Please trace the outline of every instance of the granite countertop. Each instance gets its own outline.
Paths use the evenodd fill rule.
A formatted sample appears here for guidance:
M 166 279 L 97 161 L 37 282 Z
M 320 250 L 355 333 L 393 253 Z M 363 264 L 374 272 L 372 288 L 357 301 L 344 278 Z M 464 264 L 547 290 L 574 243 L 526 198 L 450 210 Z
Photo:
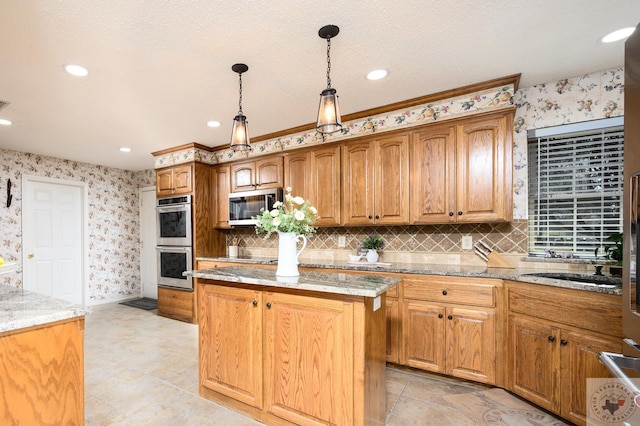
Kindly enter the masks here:
M 622 295 L 622 289 L 620 285 L 600 285 L 535 276 L 529 274 L 545 272 L 551 272 L 574 273 L 565 269 L 533 268 L 491 268 L 486 266 L 466 265 L 454 265 L 394 262 L 388 266 L 371 266 L 366 261 L 354 262 L 331 260 L 315 260 L 301 260 L 300 267 L 316 268 L 351 271 L 365 271 L 410 274 L 454 276 L 503 279 L 565 288 L 569 288 L 615 295 Z M 196 260 L 201 260 L 250 264 L 276 264 L 277 259 L 264 257 L 256 258 L 231 258 L 225 257 L 207 258 L 201 257 Z M 594 274 L 582 273 L 577 275 L 591 276 Z
M 185 272 L 185 275 L 191 275 L 196 278 L 201 278 L 224 281 L 296 289 L 338 294 L 371 297 L 375 297 L 394 287 L 400 280 L 399 278 L 365 275 L 348 274 L 336 272 L 301 271 L 299 277 L 280 277 L 275 275 L 275 271 L 270 269 L 254 268 L 244 265 L 237 266 L 190 271 Z
M 77 305 L 58 299 L 3 284 L 0 284 L 0 333 L 49 323 L 62 320 L 75 318 L 84 316 L 90 312 L 90 308 Z

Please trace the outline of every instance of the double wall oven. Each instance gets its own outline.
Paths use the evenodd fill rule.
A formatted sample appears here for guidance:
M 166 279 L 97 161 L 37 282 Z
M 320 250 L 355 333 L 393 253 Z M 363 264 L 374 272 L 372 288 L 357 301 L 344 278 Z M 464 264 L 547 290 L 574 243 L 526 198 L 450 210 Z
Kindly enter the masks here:
M 191 195 L 158 199 L 156 208 L 157 216 L 157 274 L 158 286 L 163 287 L 175 288 L 189 291 L 193 290 L 192 278 L 183 276 L 184 271 L 192 270 L 192 200 Z

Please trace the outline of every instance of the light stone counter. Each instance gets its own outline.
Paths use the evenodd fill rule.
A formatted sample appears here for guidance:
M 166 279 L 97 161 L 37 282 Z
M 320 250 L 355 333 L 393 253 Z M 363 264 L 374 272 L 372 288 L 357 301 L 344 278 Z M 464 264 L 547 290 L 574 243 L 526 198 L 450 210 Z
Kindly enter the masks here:
M 557 270 L 546 268 L 518 268 L 514 269 L 502 268 L 490 268 L 485 266 L 465 265 L 453 265 L 414 263 L 404 263 L 396 262 L 387 267 L 375 266 L 368 265 L 366 261 L 354 262 L 331 260 L 312 261 L 308 260 L 301 260 L 300 267 L 351 271 L 364 271 L 406 274 L 435 275 L 503 279 L 566 288 L 576 289 L 616 295 L 622 295 L 622 289 L 620 285 L 599 285 L 534 276 L 529 274 L 544 272 L 556 272 Z M 200 258 L 196 260 L 207 260 L 223 262 L 237 262 L 247 266 L 251 264 L 276 264 L 277 260 L 273 258 L 235 258 L 220 257 L 216 258 Z M 580 275 L 591 276 L 592 274 L 585 273 Z M 564 269 L 558 272 L 568 272 Z
M 375 297 L 394 287 L 401 280 L 398 278 L 368 275 L 358 275 L 334 272 L 300 271 L 300 277 L 278 277 L 273 269 L 253 268 L 246 264 L 242 266 L 225 267 L 184 272 L 186 276 L 190 275 L 196 278 L 278 287 L 338 294 L 371 297 Z
M 68 302 L 25 290 L 12 287 L 4 284 L 0 284 L 0 333 L 49 323 L 84 316 L 90 312 L 90 308 L 77 305 Z

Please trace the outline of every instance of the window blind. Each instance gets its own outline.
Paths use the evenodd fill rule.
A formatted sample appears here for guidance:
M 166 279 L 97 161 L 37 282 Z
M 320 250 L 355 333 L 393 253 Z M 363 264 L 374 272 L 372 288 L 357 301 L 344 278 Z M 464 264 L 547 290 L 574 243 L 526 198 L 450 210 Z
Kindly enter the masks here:
M 550 250 L 560 254 L 570 254 L 576 257 L 594 257 L 595 249 L 606 244 L 606 239 L 611 233 L 621 232 L 622 228 L 623 152 L 624 137 L 623 126 L 617 126 L 532 137 L 528 140 L 529 212 L 529 255 L 543 255 Z

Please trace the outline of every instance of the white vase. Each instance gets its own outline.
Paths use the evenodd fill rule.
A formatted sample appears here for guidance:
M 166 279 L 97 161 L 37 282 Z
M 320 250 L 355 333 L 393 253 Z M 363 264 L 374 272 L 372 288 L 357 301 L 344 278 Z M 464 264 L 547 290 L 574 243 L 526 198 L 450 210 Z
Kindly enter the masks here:
M 306 237 L 303 235 L 298 235 L 292 232 L 285 233 L 283 232 L 278 232 L 279 239 L 278 246 L 278 260 L 276 274 L 277 276 L 292 277 L 299 276 L 298 265 L 298 257 L 306 247 L 307 241 Z M 301 249 L 297 252 L 297 241 L 302 240 L 303 244 Z
M 367 251 L 366 258 L 368 262 L 370 262 L 374 263 L 378 261 L 379 257 L 379 255 L 375 249 L 370 249 Z

